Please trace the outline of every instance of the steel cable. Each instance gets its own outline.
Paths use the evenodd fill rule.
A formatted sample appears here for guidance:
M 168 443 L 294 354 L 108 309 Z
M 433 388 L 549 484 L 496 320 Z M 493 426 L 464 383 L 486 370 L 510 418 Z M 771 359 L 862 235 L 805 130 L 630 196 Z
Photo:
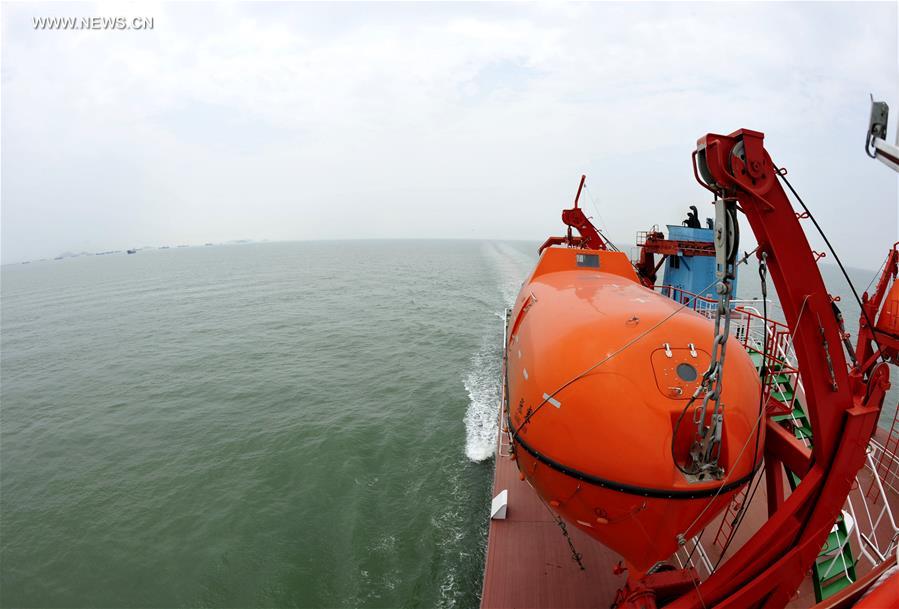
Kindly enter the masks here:
M 842 262 L 825 233 L 815 218 L 802 199 L 781 170 L 772 164 L 776 175 L 784 182 L 810 219 L 831 253 L 832 254 L 856 301 L 866 322 L 872 331 L 871 338 L 877 347 L 879 352 L 882 348 L 878 341 L 874 332 L 874 325 L 869 317 L 860 297 Z

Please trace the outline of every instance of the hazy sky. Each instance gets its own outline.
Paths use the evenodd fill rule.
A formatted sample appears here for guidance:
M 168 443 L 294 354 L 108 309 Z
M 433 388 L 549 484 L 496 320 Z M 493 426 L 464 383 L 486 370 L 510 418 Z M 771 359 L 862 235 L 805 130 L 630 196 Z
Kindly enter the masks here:
M 893 105 L 889 139 L 894 140 L 899 108 L 896 2 L 868 4 L 348 4 L 3 4 L 2 23 L 2 261 L 6 263 L 75 251 L 241 239 L 389 238 L 402 237 L 542 239 L 561 232 L 560 209 L 570 204 L 580 174 L 585 172 L 598 215 L 587 197 L 587 212 L 618 242 L 631 243 L 637 230 L 681 220 L 689 203 L 711 216 L 708 194 L 694 183 L 689 156 L 699 135 L 747 127 L 764 131 L 770 154 L 783 166 L 850 266 L 876 268 L 897 236 L 897 176 L 862 152 L 871 93 Z M 33 16 L 153 16 L 153 31 L 35 31 Z

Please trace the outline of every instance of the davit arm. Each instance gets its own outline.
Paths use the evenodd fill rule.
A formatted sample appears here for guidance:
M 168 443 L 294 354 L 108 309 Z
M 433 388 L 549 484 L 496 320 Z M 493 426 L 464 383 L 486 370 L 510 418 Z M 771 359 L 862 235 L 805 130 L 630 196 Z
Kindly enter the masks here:
M 548 246 L 564 244 L 570 246 L 574 246 L 597 250 L 606 250 L 607 246 L 596 228 L 590 221 L 579 206 L 579 199 L 585 184 L 586 176 L 582 174 L 574 201 L 573 208 L 562 210 L 562 222 L 568 226 L 567 237 L 549 237 L 540 247 L 538 252 L 542 253 Z M 572 233 L 572 229 L 576 229 L 580 236 L 575 238 Z
M 716 195 L 717 204 L 733 200 L 746 217 L 759 244 L 758 255 L 764 254 L 790 329 L 807 400 L 808 415 L 815 433 L 810 465 L 797 489 L 786 499 L 769 498 L 770 518 L 755 535 L 699 587 L 667 606 L 676 608 L 725 607 L 785 607 L 810 568 L 841 509 L 865 457 L 866 447 L 875 426 L 889 381 L 887 366 L 873 367 L 867 375 L 847 367 L 839 324 L 811 249 L 790 202 L 777 177 L 783 170 L 776 168 L 764 146 L 764 134 L 744 128 L 729 135 L 708 134 L 699 140 L 694 155 L 694 171 L 699 182 Z M 783 462 L 795 462 L 795 455 L 782 454 L 787 443 L 766 443 L 766 472 L 775 485 L 782 485 Z

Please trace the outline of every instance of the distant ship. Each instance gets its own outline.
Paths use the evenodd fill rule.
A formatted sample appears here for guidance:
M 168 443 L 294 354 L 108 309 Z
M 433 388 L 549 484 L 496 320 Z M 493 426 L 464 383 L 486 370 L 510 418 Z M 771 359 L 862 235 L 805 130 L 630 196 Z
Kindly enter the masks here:
M 127 254 L 136 254 L 137 250 L 135 249 L 128 249 L 127 252 Z

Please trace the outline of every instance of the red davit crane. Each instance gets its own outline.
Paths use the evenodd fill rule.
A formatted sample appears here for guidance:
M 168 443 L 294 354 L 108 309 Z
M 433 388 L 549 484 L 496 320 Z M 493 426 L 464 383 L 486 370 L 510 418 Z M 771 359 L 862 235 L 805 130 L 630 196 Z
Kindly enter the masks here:
M 897 242 L 888 253 L 881 276 L 874 292 L 870 297 L 866 291 L 862 298 L 862 312 L 859 327 L 859 335 L 855 351 L 854 358 L 862 371 L 866 371 L 875 365 L 881 358 L 898 364 L 897 357 L 899 353 L 899 284 L 896 280 L 899 268 L 899 242 Z
M 657 279 L 657 273 L 668 256 L 684 255 L 689 256 L 715 256 L 715 246 L 713 242 L 666 239 L 664 233 L 654 229 L 638 235 L 639 257 L 634 264 L 636 270 L 641 281 L 646 287 L 653 288 Z M 661 255 L 657 263 L 654 255 Z
M 863 306 L 861 331 L 852 367 L 847 365 L 842 321 L 825 286 L 800 221 L 809 215 L 795 213 L 780 180 L 787 172 L 776 167 L 764 146 L 764 134 L 744 128 L 729 135 L 708 134 L 699 139 L 692 159 L 696 180 L 715 195 L 715 204 L 731 206 L 743 212 L 758 242 L 757 255 L 766 261 L 789 327 L 807 399 L 808 416 L 814 429 L 814 444 L 810 450 L 783 427 L 768 419 L 764 449 L 769 518 L 752 538 L 706 580 L 666 606 L 675 609 L 785 607 L 813 564 L 844 503 L 865 456 L 889 383 L 889 369 L 882 359 L 895 360 L 899 351 L 899 290 L 895 281 L 876 325 L 889 278 L 896 276 L 899 254 L 894 246 L 876 293 Z M 647 594 L 647 582 L 630 581 L 619 596 L 619 607 L 642 608 L 655 607 L 654 594 Z M 802 478 L 794 493 L 784 498 L 784 468 Z
M 574 201 L 573 208 L 562 210 L 562 221 L 568 227 L 566 237 L 553 236 L 548 238 L 540 247 L 538 253 L 553 245 L 566 245 L 574 247 L 581 247 L 590 249 L 607 250 L 606 242 L 578 205 L 585 182 L 586 176 L 582 174 Z M 572 229 L 576 229 L 580 236 L 573 236 Z

